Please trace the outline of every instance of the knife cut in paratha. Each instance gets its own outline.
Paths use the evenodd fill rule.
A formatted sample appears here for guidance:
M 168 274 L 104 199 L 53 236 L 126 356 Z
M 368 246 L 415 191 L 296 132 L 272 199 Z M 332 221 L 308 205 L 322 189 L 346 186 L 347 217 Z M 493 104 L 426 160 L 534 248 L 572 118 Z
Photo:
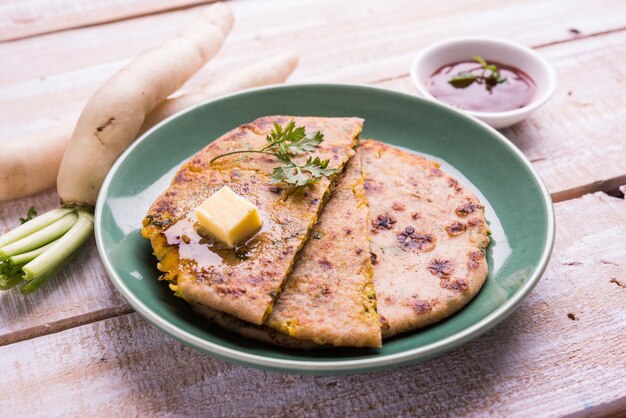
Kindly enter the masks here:
M 333 118 L 268 116 L 239 127 L 225 134 L 204 148 L 179 169 L 170 186 L 152 205 L 143 222 L 142 235 L 150 240 L 164 279 L 169 281 L 176 294 L 191 303 L 198 303 L 256 324 L 262 324 L 268 315 L 298 252 L 304 244 L 334 185 L 339 179 L 345 165 L 352 156 L 364 121 L 358 118 Z M 274 167 L 279 164 L 274 157 L 263 154 L 252 154 L 242 158 L 238 155 L 223 158 L 213 163 L 209 162 L 215 157 L 226 152 L 260 147 L 267 144 L 265 137 L 273 128 L 273 123 L 283 126 L 292 120 L 299 126 L 304 126 L 307 132 L 321 131 L 325 139 L 311 154 L 330 161 L 328 168 L 338 169 L 336 174 L 329 178 L 324 177 L 314 184 L 296 188 L 273 184 L 270 177 Z M 256 205 L 263 219 L 263 228 L 254 236 L 233 250 L 221 246 L 197 228 L 193 209 L 223 186 L 227 186 Z
M 294 267 L 274 305 L 274 309 L 265 322 L 265 326 L 256 326 L 198 304 L 193 304 L 195 309 L 222 327 L 246 336 L 269 343 L 291 348 L 310 349 L 325 346 L 381 347 L 380 325 L 376 312 L 376 304 L 372 279 L 372 270 L 368 238 L 368 211 L 365 195 L 361 153 L 357 151 L 327 203 L 305 246 L 298 254 Z
M 490 241 L 483 206 L 478 199 L 456 180 L 442 172 L 438 163 L 377 141 L 363 140 L 361 146 L 366 176 L 365 188 L 370 211 L 370 242 L 378 313 L 384 338 L 434 323 L 459 310 L 475 296 L 482 286 L 488 274 L 485 251 Z

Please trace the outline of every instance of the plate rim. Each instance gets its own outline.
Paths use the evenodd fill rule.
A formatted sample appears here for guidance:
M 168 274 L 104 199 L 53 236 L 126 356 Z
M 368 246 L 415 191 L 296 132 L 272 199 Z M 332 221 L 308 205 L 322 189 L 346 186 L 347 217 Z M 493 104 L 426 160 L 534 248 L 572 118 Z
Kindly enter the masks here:
M 153 325 L 170 336 L 206 354 L 211 354 L 223 359 L 233 361 L 237 363 L 276 371 L 325 374 L 350 373 L 366 372 L 399 366 L 423 360 L 446 353 L 487 332 L 508 317 L 528 295 L 540 280 L 548 265 L 554 244 L 555 236 L 555 215 L 551 196 L 540 175 L 523 153 L 501 133 L 485 123 L 450 106 L 405 93 L 365 84 L 343 83 L 315 83 L 304 83 L 275 84 L 242 90 L 234 93 L 226 94 L 204 101 L 168 117 L 144 133 L 121 154 L 108 172 L 99 192 L 94 213 L 96 221 L 94 225 L 96 246 L 108 276 L 114 286 L 131 306 L 144 318 Z M 387 94 L 403 96 L 451 111 L 486 129 L 518 156 L 530 172 L 539 186 L 547 211 L 546 245 L 539 261 L 538 267 L 524 285 L 509 299 L 488 315 L 472 325 L 448 337 L 424 346 L 378 357 L 349 360 L 329 360 L 313 361 L 273 358 L 232 349 L 196 336 L 169 323 L 142 303 L 126 285 L 113 267 L 105 251 L 103 240 L 101 219 L 106 195 L 115 174 L 128 155 L 153 132 L 170 121 L 209 103 L 227 98 L 258 91 L 288 89 L 298 87 L 339 88 L 344 87 L 371 90 Z

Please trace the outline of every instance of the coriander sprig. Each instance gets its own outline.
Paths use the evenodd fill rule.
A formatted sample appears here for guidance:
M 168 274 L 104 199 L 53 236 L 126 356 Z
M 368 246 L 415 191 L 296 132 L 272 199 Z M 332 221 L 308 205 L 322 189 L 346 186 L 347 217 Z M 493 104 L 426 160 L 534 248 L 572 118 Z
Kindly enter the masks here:
M 318 157 L 309 157 L 305 163 L 301 165 L 296 164 L 291 157 L 295 155 L 301 155 L 315 150 L 324 139 L 322 132 L 307 133 L 304 126 L 297 127 L 292 119 L 284 128 L 274 122 L 272 131 L 265 138 L 268 144 L 262 148 L 232 151 L 218 156 L 212 159 L 211 163 L 220 158 L 235 154 L 260 153 L 274 156 L 283 165 L 275 167 L 272 173 L 272 181 L 276 183 L 283 182 L 297 186 L 301 186 L 319 181 L 320 177 L 328 177 L 335 173 L 335 169 L 328 168 L 329 160 L 322 160 Z
M 275 167 L 272 173 L 272 179 L 274 183 L 279 183 L 284 181 L 295 186 L 301 186 L 318 181 L 322 176 L 327 177 L 335 173 L 336 170 L 328 168 L 329 160 L 322 160 L 318 157 L 309 157 L 305 164 L 298 166 L 290 160 L 280 161 L 284 162 L 282 166 Z
M 483 69 L 479 75 L 469 71 L 461 72 L 447 81 L 456 88 L 465 88 L 474 83 L 481 84 L 485 84 L 487 89 L 490 90 L 498 84 L 504 83 L 508 80 L 501 75 L 498 67 L 494 64 L 488 64 L 484 59 L 477 55 L 473 55 L 474 59 L 481 66 L 477 69 Z

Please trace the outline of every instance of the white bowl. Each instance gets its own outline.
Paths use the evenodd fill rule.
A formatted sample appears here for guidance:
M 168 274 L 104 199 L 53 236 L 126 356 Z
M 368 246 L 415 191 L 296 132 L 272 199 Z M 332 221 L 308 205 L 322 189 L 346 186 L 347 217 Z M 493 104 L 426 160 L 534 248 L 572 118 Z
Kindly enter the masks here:
M 488 62 L 493 61 L 515 67 L 521 70 L 532 78 L 536 85 L 535 95 L 531 103 L 521 108 L 509 111 L 497 112 L 483 112 L 464 109 L 457 109 L 481 120 L 495 128 L 504 128 L 519 122 L 548 101 L 555 91 L 556 87 L 556 75 L 552 66 L 541 56 L 530 48 L 507 40 L 489 37 L 464 37 L 444 40 L 436 43 L 420 51 L 413 61 L 411 68 L 411 77 L 414 84 L 422 96 L 428 99 L 443 103 L 431 95 L 426 86 L 427 79 L 436 71 L 446 65 L 462 61 L 473 60 L 473 55 L 477 55 L 483 58 Z

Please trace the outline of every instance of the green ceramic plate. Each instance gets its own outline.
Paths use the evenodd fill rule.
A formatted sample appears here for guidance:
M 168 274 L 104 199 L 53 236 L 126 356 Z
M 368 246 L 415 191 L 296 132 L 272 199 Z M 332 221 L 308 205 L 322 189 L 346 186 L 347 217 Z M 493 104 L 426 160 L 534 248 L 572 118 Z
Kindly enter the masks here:
M 220 98 L 198 106 L 165 121 L 140 138 L 117 161 L 103 184 L 96 209 L 96 236 L 99 252 L 113 283 L 133 307 L 151 323 L 178 340 L 212 356 L 266 369 L 306 373 L 350 373 L 383 369 L 412 363 L 446 352 L 480 335 L 501 321 L 515 309 L 538 281 L 548 262 L 554 239 L 554 217 L 550 196 L 538 175 L 519 150 L 495 130 L 450 108 L 412 96 L 366 86 L 314 84 L 278 86 L 252 90 Z M 374 138 L 444 160 L 444 169 L 462 174 L 463 182 L 478 191 L 487 206 L 486 216 L 493 231 L 492 241 L 488 253 L 489 277 L 479 295 L 460 312 L 433 326 L 386 341 L 382 349 L 337 349 L 306 352 L 282 349 L 245 339 L 217 328 L 197 314 L 182 300 L 173 296 L 165 283 L 155 280 L 159 274 L 150 244 L 140 234 L 141 220 L 152 202 L 168 185 L 177 167 L 213 139 L 233 128 L 261 116 L 273 114 L 324 116 L 359 116 L 366 120 L 362 137 Z

